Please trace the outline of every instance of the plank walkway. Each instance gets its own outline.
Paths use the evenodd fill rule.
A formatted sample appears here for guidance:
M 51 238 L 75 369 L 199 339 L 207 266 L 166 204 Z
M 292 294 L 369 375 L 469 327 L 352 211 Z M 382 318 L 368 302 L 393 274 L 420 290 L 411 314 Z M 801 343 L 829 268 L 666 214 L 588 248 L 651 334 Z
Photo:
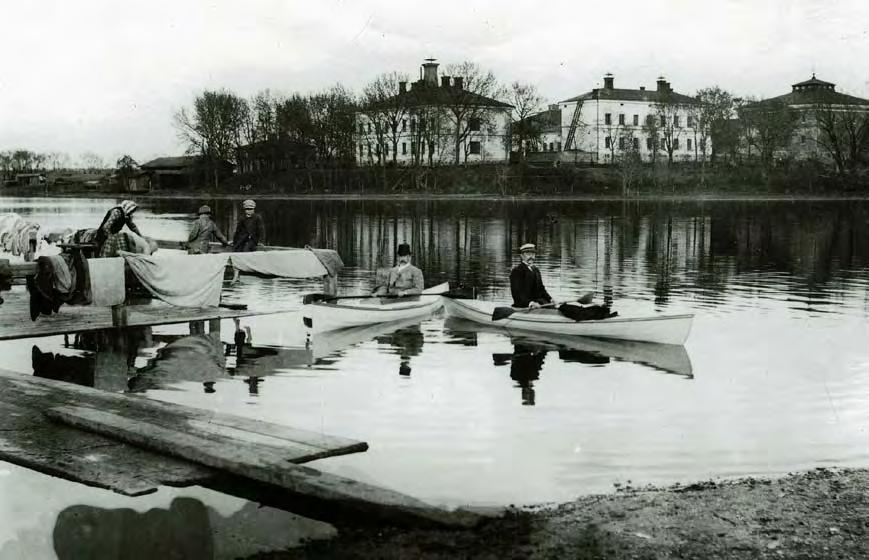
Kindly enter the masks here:
M 295 507 L 310 508 L 305 502 L 314 501 L 313 512 L 327 519 L 348 511 L 353 519 L 377 518 L 402 523 L 460 527 L 474 526 L 481 517 L 466 511 L 447 512 L 404 494 L 299 465 L 315 459 L 364 451 L 367 443 L 216 412 L 156 401 L 135 395 L 103 392 L 95 389 L 0 370 L 0 412 L 5 420 L 0 428 L 0 459 L 58 477 L 134 496 L 155 491 L 159 485 L 182 486 L 197 484 L 233 493 L 237 487 L 243 496 L 246 482 L 257 488 L 258 495 Z
M 30 319 L 29 304 L 29 294 L 23 289 L 15 287 L 11 292 L 3 292 L 4 303 L 0 307 L 0 340 L 4 340 L 47 336 L 112 328 L 114 327 L 112 308 L 108 307 L 63 305 L 58 313 L 47 316 L 41 315 L 34 321 Z M 141 304 L 125 305 L 127 313 L 126 326 L 149 326 L 165 324 L 235 318 L 291 312 L 296 308 L 251 310 L 237 310 L 219 307 L 193 308 L 175 307 L 155 300 L 149 304 Z

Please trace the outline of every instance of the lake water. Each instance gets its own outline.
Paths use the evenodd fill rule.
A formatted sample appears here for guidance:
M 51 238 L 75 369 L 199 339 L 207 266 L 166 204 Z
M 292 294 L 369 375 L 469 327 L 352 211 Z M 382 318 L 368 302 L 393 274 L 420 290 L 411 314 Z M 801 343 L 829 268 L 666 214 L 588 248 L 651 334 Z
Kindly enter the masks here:
M 675 313 L 695 313 L 694 327 L 685 347 L 648 351 L 626 344 L 520 336 L 436 316 L 424 321 L 313 338 L 310 355 L 305 352 L 306 334 L 297 313 L 244 319 L 254 346 L 241 362 L 224 351 L 233 341 L 233 322 L 224 321 L 221 341 L 188 336 L 187 326 L 155 328 L 142 337 L 129 379 L 110 381 L 83 359 L 82 372 L 66 378 L 115 390 L 133 389 L 153 398 L 232 413 L 368 441 L 368 452 L 311 463 L 317 468 L 383 485 L 438 504 L 522 504 L 569 500 L 583 493 L 609 491 L 615 483 L 656 484 L 745 475 L 774 475 L 821 466 L 869 466 L 869 355 L 867 311 L 869 276 L 869 203 L 848 201 L 663 203 L 386 201 L 261 201 L 271 245 L 335 248 L 345 261 L 338 288 L 344 293 L 365 293 L 371 288 L 374 268 L 389 264 L 397 243 L 408 241 L 429 285 L 449 280 L 479 287 L 481 299 L 508 300 L 508 274 L 522 242 L 535 242 L 545 283 L 557 300 L 592 290 L 623 316 Z M 188 495 L 206 507 L 213 527 L 245 512 L 247 502 L 200 489 L 163 491 L 136 501 L 0 464 L 0 550 L 50 550 L 52 530 L 63 511 L 79 503 L 107 513 L 122 508 L 171 512 L 171 500 Z M 144 234 L 163 239 L 184 239 L 197 206 L 208 202 L 225 232 L 239 217 L 238 200 L 145 200 L 136 220 Z M 112 201 L 105 200 L 0 198 L 0 213 L 15 211 L 49 227 L 95 227 Z M 320 290 L 318 282 L 242 277 L 240 284 L 225 287 L 225 298 L 258 307 L 298 305 L 304 293 Z M 63 375 L 41 370 L 36 357 L 47 353 L 87 359 L 93 352 L 65 347 L 62 336 L 0 343 L 0 367 L 48 377 Z M 250 550 L 280 546 L 263 537 Z M 329 534 L 314 523 L 299 534 Z

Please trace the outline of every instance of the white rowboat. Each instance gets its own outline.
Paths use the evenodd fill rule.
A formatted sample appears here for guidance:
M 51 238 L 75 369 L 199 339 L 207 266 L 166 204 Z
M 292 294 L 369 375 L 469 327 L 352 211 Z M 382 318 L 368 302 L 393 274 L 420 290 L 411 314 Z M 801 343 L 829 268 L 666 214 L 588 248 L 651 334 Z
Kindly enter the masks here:
M 437 296 L 450 290 L 447 282 L 425 289 L 420 297 L 394 298 L 368 298 L 340 299 L 333 302 L 323 301 L 302 306 L 302 317 L 314 332 L 321 332 L 386 322 L 401 321 L 414 318 L 424 319 L 443 306 L 446 298 Z
M 505 306 L 494 302 L 443 298 L 448 315 L 503 328 L 562 335 L 593 337 L 681 345 L 686 341 L 692 325 L 693 315 L 661 315 L 646 317 L 615 317 L 602 320 L 574 321 L 560 314 L 557 310 L 548 308 L 531 310 L 520 309 L 508 317 L 492 322 L 492 315 L 495 308 Z

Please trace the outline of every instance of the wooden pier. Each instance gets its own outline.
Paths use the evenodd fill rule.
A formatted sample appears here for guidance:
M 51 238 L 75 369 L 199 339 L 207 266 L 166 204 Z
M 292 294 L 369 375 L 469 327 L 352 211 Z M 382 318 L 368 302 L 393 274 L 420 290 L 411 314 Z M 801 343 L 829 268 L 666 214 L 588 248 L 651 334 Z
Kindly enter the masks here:
M 197 484 L 246 497 L 266 501 L 292 511 L 328 521 L 351 518 L 365 522 L 366 517 L 400 524 L 469 527 L 479 522 L 479 515 L 464 511 L 448 512 L 401 493 L 298 465 L 315 459 L 364 451 L 366 443 L 207 410 L 160 402 L 134 395 L 112 393 L 0 370 L 0 407 L 5 423 L 0 431 L 0 459 L 58 477 L 132 496 L 154 492 L 159 485 L 186 486 Z

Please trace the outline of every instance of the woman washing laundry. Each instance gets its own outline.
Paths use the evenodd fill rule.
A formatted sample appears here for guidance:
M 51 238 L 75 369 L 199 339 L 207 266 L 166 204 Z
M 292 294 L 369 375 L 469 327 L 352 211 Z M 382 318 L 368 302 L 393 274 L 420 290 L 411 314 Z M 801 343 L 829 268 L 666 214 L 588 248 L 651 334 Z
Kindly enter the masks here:
M 131 251 L 127 237 L 120 234 L 125 225 L 133 233 L 141 237 L 143 236 L 131 218 L 138 208 L 136 203 L 130 200 L 123 200 L 120 204 L 112 208 L 107 212 L 95 234 L 93 242 L 96 246 L 95 254 L 99 257 L 117 257 L 120 251 Z

